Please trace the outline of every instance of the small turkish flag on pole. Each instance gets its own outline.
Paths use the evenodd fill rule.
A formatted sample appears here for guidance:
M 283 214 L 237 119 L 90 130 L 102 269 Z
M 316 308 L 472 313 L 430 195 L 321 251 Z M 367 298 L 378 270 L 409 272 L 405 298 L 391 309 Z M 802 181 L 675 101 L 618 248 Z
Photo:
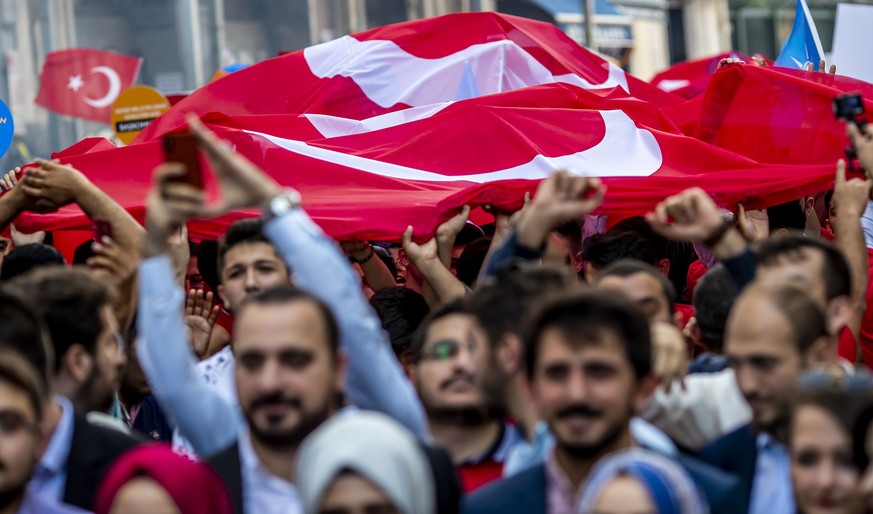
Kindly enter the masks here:
M 40 78 L 40 90 L 35 101 L 38 105 L 57 113 L 107 124 L 110 122 L 111 108 L 120 93 L 135 83 L 143 59 L 111 52 L 88 49 L 70 49 L 48 53 Z

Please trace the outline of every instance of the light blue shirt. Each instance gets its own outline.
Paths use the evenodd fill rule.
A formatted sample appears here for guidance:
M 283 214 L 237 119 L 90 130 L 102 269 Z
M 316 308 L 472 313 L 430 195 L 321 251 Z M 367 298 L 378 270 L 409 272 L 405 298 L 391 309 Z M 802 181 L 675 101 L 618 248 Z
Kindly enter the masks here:
M 358 279 L 341 250 L 301 209 L 267 222 L 264 232 L 285 262 L 294 272 L 295 285 L 324 301 L 336 316 L 340 335 L 340 345 L 348 358 L 346 393 L 350 401 L 359 408 L 378 411 L 390 416 L 405 426 L 421 440 L 429 439 L 424 411 L 412 385 L 404 375 L 378 318 L 364 297 Z M 184 293 L 175 282 L 170 257 L 164 255 L 144 260 L 140 265 L 140 304 L 138 354 L 143 368 L 164 411 L 199 455 L 208 456 L 227 448 L 236 440 L 244 424 L 240 410 L 222 397 L 202 379 L 196 368 L 197 361 L 186 338 L 183 313 Z
M 73 438 L 75 412 L 72 403 L 66 398 L 60 395 L 55 395 L 54 400 L 61 408 L 61 416 L 43 455 L 40 460 L 28 485 L 29 494 L 60 503 L 63 500 L 67 475 L 66 466 Z
M 27 493 L 22 504 L 18 509 L 17 514 L 90 514 L 90 512 L 74 506 L 49 500 L 45 498 Z
M 555 439 L 545 422 L 540 422 L 535 426 L 534 440 L 529 443 L 525 441 L 520 442 L 511 449 L 504 465 L 503 472 L 503 477 L 509 477 L 536 465 L 544 463 L 555 444 Z M 630 430 L 633 438 L 640 446 L 667 456 L 678 456 L 678 450 L 674 443 L 660 429 L 640 418 L 635 417 L 630 420 Z
M 789 466 L 790 462 L 787 448 L 767 434 L 760 433 L 757 439 L 757 455 L 755 473 L 752 486 L 749 514 L 796 514 Z

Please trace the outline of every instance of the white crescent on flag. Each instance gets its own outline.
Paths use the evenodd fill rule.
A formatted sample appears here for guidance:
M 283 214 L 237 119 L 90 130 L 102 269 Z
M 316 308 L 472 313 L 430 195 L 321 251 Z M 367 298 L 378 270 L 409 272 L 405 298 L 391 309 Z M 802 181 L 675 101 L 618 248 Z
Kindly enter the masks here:
M 619 110 L 597 111 L 603 120 L 605 128 L 603 139 L 593 147 L 571 154 L 554 157 L 538 155 L 528 162 L 509 168 L 483 173 L 463 175 L 447 175 L 313 146 L 301 141 L 279 137 L 265 133 L 247 130 L 248 134 L 259 136 L 288 151 L 327 162 L 394 179 L 430 182 L 467 182 L 479 184 L 507 180 L 536 180 L 544 178 L 559 170 L 567 170 L 579 176 L 618 177 L 643 177 L 652 175 L 662 166 L 662 153 L 657 141 L 650 131 L 639 128 L 627 114 Z M 430 117 L 431 113 L 422 117 Z
M 372 40 L 360 41 L 351 36 L 345 36 L 335 40 L 304 49 L 303 54 L 313 74 L 320 78 L 347 77 L 353 80 L 370 100 L 382 107 L 404 104 L 415 107 L 433 104 L 454 97 L 468 64 L 472 71 L 478 91 L 482 95 L 499 93 L 539 85 L 560 82 L 574 85 L 587 89 L 605 89 L 617 86 L 629 93 L 628 79 L 624 71 L 610 62 L 608 77 L 603 83 L 594 84 L 575 74 L 554 75 L 528 52 L 514 41 L 505 39 L 470 46 L 460 51 L 435 59 L 426 59 L 410 54 L 390 40 Z
M 111 68 L 106 66 L 98 66 L 91 68 L 90 72 L 104 75 L 109 82 L 109 87 L 107 93 L 103 97 L 96 99 L 85 97 L 84 102 L 93 107 L 98 108 L 104 108 L 113 104 L 118 97 L 121 91 L 121 81 L 117 72 Z

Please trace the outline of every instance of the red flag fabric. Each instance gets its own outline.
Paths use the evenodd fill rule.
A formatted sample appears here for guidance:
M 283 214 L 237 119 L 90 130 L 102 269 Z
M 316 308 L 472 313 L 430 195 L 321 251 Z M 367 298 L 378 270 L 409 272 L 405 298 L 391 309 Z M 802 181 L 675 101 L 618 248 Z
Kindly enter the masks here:
M 602 214 L 630 215 L 646 212 L 663 198 L 692 185 L 702 185 L 728 207 L 742 201 L 750 208 L 786 201 L 826 187 L 833 177 L 833 166 L 793 166 L 765 165 L 683 135 L 658 108 L 615 89 L 607 96 L 567 84 L 550 84 L 489 96 L 410 109 L 360 121 L 325 115 L 207 116 L 204 121 L 224 139 L 283 184 L 300 189 L 306 210 L 330 235 L 338 239 L 398 240 L 407 225 L 414 225 L 418 236 L 427 237 L 439 223 L 464 205 L 493 205 L 499 209 L 519 209 L 524 192 L 536 188 L 536 181 L 563 167 L 579 174 L 603 176 L 609 189 Z M 123 148 L 93 151 L 61 160 L 71 163 L 133 213 L 141 215 L 153 168 L 162 161 L 161 141 L 152 141 Z M 88 222 L 75 209 L 67 209 L 49 216 L 26 215 L 20 224 L 28 230 L 43 228 L 83 228 Z M 189 229 L 195 237 L 217 237 L 231 221 L 247 213 L 238 213 L 223 219 L 191 223 Z M 207 173 L 207 191 L 214 194 L 216 185 Z M 119 163 L 124 163 L 123 180 L 119 178 Z
M 618 89 L 659 106 L 672 105 L 682 100 L 626 73 L 622 69 L 581 47 L 552 24 L 490 12 L 477 12 L 450 15 L 396 24 L 370 30 L 283 55 L 235 72 L 192 93 L 147 127 L 134 142 L 151 140 L 183 124 L 186 113 L 220 112 L 229 115 L 276 114 L 324 114 L 359 120 L 399 110 L 550 83 L 566 83 L 606 93 Z
M 715 56 L 680 62 L 657 74 L 650 80 L 651 84 L 664 91 L 669 92 L 685 99 L 690 99 L 702 94 L 706 89 L 712 76 L 715 72 L 721 59 L 730 58 L 739 59 L 748 62 L 751 57 L 741 52 L 726 52 Z
M 121 92 L 133 85 L 136 81 L 142 59 L 111 52 L 89 49 L 70 49 L 47 53 L 40 79 L 40 89 L 35 102 L 42 107 L 57 113 L 107 124 L 110 122 L 111 107 Z
M 817 72 L 741 65 L 732 65 L 716 72 L 703 98 L 698 123 L 693 135 L 700 140 L 743 155 L 760 162 L 787 164 L 829 164 L 844 156 L 844 150 L 848 143 L 844 123 L 835 119 L 832 109 L 831 100 L 839 94 L 853 91 L 862 93 L 867 113 L 873 109 L 873 85 L 846 77 Z

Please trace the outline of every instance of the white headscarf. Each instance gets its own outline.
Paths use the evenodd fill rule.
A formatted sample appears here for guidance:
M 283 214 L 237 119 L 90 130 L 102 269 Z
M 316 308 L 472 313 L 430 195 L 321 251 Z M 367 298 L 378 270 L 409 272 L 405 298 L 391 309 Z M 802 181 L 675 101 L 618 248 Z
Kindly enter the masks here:
M 426 453 L 410 433 L 401 425 L 387 416 L 373 412 L 353 411 L 339 414 L 322 425 L 307 438 L 302 445 L 297 459 L 295 479 L 306 514 L 316 514 L 326 490 L 343 470 L 350 470 L 364 477 L 382 490 L 401 514 L 435 514 L 435 487 L 433 475 Z
M 699 490 L 687 473 L 677 462 L 654 452 L 638 448 L 633 448 L 608 455 L 598 462 L 583 486 L 583 491 L 576 510 L 576 514 L 589 514 L 594 511 L 594 507 L 605 486 L 616 477 L 627 473 L 641 482 L 652 498 L 659 514 L 709 514 L 709 506 Z

